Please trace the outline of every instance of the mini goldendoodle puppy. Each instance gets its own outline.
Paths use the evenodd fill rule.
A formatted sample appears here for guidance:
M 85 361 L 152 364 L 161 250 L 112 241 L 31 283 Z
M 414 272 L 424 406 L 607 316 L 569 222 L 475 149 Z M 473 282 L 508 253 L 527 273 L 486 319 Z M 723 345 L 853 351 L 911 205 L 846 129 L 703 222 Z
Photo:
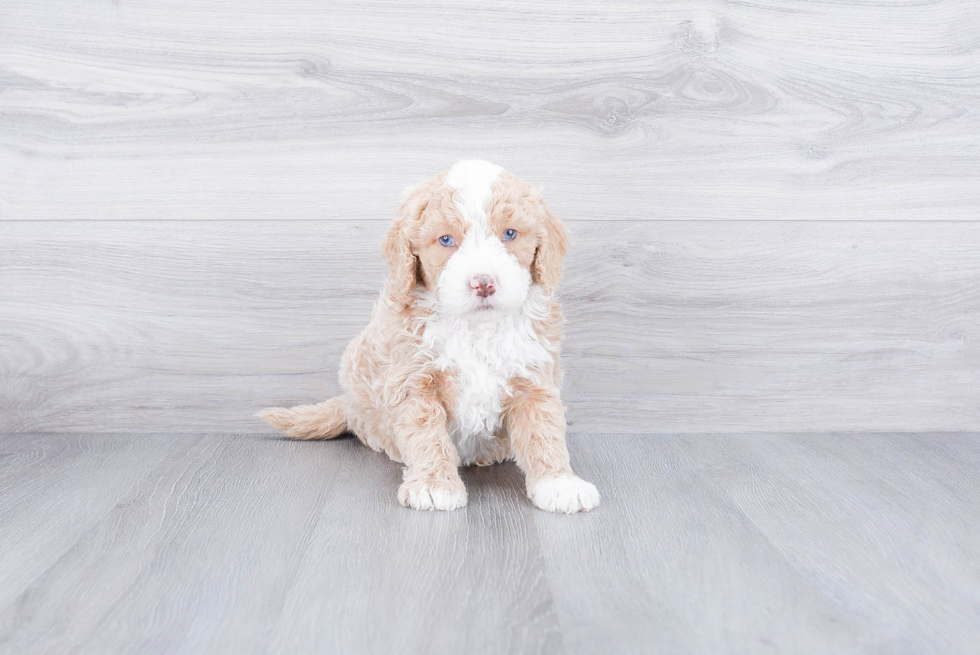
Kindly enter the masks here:
M 339 376 L 344 394 L 315 405 L 265 409 L 258 415 L 288 436 L 299 439 L 331 439 L 350 430 L 367 446 L 406 466 L 398 495 L 400 504 L 421 510 L 453 510 L 467 505 L 467 493 L 458 471 L 459 465 L 486 465 L 513 458 L 524 472 L 529 499 L 542 510 L 570 513 L 592 510 L 601 501 L 596 487 L 573 474 L 565 441 L 565 412 L 559 396 L 561 381 L 560 346 L 563 317 L 553 294 L 559 281 L 568 236 L 562 223 L 548 208 L 537 189 L 487 161 L 462 161 L 438 176 L 409 189 L 382 246 L 391 271 L 368 326 L 345 350 Z

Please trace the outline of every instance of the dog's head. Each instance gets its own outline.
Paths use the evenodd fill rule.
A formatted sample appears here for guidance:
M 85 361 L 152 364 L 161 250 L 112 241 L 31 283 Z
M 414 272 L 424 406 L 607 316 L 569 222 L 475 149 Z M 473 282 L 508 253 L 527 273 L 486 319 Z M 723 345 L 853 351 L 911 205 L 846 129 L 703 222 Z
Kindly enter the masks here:
M 385 289 L 394 302 L 407 306 L 412 303 L 415 285 L 422 285 L 436 297 L 443 311 L 473 321 L 493 320 L 518 311 L 524 303 L 532 284 L 539 284 L 549 295 L 558 284 L 561 274 L 561 262 L 567 248 L 567 232 L 558 217 L 547 207 L 538 190 L 488 161 L 461 161 L 448 171 L 407 190 L 398 214 L 384 242 L 383 250 L 392 270 Z

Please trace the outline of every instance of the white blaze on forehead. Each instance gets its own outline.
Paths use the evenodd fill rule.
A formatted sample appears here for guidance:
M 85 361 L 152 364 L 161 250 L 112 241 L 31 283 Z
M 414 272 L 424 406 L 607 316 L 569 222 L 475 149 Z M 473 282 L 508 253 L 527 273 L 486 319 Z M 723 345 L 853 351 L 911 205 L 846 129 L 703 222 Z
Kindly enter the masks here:
M 449 171 L 445 180 L 446 185 L 457 190 L 455 205 L 467 221 L 474 226 L 487 227 L 486 205 L 492 193 L 492 186 L 504 169 L 489 162 L 480 160 L 464 160 L 453 166 Z

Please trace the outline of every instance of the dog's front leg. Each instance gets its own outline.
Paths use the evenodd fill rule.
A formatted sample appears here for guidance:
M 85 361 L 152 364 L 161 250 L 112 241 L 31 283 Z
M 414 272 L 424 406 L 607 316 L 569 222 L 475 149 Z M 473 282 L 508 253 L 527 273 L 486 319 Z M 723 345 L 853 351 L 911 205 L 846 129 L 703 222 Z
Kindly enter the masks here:
M 404 480 L 398 490 L 398 499 L 401 505 L 419 510 L 452 510 L 467 506 L 467 493 L 458 471 L 459 460 L 457 451 L 449 436 L 446 412 L 437 399 L 424 397 L 411 398 L 392 410 L 395 426 L 395 440 L 405 465 Z
M 524 381 L 513 383 L 513 395 L 505 408 L 505 419 L 515 459 L 525 473 L 528 497 L 538 507 L 548 511 L 570 513 L 590 510 L 599 505 L 600 497 L 595 486 L 575 475 L 571 469 L 565 436 L 565 415 L 557 387 L 553 385 L 544 386 Z

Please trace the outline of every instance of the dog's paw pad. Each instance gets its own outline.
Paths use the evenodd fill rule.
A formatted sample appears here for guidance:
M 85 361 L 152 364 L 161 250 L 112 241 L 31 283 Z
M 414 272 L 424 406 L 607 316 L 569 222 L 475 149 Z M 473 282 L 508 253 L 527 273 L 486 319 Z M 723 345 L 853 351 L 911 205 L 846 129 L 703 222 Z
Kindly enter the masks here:
M 429 484 L 423 481 L 406 481 L 399 487 L 398 494 L 399 503 L 403 506 L 419 510 L 434 510 L 449 511 L 467 506 L 467 494 L 464 487 L 456 488 L 446 485 L 439 485 Z
M 564 476 L 541 480 L 534 486 L 529 495 L 534 505 L 543 510 L 570 514 L 582 511 L 588 511 L 600 505 L 600 496 L 596 487 L 592 484 L 575 476 Z

